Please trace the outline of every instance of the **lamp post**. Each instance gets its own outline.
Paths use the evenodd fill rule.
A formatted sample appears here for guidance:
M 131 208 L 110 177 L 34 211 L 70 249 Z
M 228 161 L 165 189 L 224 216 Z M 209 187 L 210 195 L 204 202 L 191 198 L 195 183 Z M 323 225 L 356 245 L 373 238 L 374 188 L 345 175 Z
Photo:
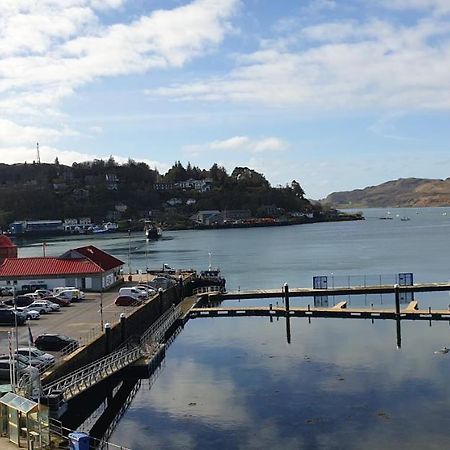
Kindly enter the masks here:
M 148 238 L 146 238 L 145 247 L 145 252 L 146 270 L 146 282 L 148 285 L 149 280 L 148 279 L 148 242 L 149 242 Z
M 129 228 L 128 233 L 128 239 L 129 243 L 128 250 L 128 262 L 129 278 L 131 275 L 131 231 Z

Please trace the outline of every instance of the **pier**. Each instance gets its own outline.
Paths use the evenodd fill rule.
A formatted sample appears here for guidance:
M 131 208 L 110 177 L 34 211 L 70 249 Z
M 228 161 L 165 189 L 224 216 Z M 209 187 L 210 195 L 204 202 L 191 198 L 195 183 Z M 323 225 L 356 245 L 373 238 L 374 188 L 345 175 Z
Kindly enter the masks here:
M 305 317 L 366 319 L 390 319 L 413 320 L 445 320 L 450 321 L 450 310 L 432 310 L 431 308 L 422 310 L 417 307 L 417 301 L 412 301 L 407 307 L 402 309 L 398 315 L 395 309 L 381 308 L 347 308 L 346 302 L 341 302 L 336 305 L 326 308 L 320 307 L 291 307 L 287 309 L 281 306 L 257 306 L 229 307 L 212 307 L 192 308 L 189 314 L 189 318 L 214 317 L 258 316 Z
M 366 286 L 336 287 L 324 289 L 304 288 L 290 288 L 289 293 L 290 297 L 301 297 L 330 296 L 372 294 L 391 294 L 395 293 L 395 287 L 392 285 L 372 285 Z M 220 297 L 223 300 L 258 299 L 273 298 L 279 298 L 284 296 L 283 287 L 276 289 L 261 289 L 245 291 L 234 291 L 221 294 Z M 409 286 L 399 286 L 400 292 L 425 292 L 450 291 L 450 282 L 437 282 L 435 283 L 422 283 Z

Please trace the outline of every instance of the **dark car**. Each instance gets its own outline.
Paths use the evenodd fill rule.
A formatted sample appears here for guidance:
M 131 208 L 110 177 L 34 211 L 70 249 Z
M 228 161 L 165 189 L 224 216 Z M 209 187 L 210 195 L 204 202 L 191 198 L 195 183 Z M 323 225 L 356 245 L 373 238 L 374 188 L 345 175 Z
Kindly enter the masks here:
M 62 350 L 70 345 L 74 351 L 78 346 L 78 342 L 77 340 L 64 335 L 54 334 L 45 334 L 38 336 L 35 340 L 34 344 L 39 350 L 48 351 L 58 351 Z
M 47 296 L 42 298 L 42 300 L 47 300 L 60 306 L 70 306 L 71 304 L 70 300 L 57 296 L 58 295 L 54 296 L 53 295 L 51 296 Z
M 138 299 L 134 297 L 125 295 L 121 295 L 117 297 L 115 301 L 115 305 L 120 306 L 136 306 L 141 304 L 142 302 Z
M 17 319 L 17 325 L 23 325 L 26 321 L 26 315 L 20 312 L 16 311 L 12 309 L 0 309 L 0 324 L 3 325 L 9 325 L 14 326 L 16 322 L 16 317 Z
M 16 297 L 15 301 L 14 303 L 14 299 L 9 299 L 4 301 L 3 303 L 10 306 L 14 306 L 14 304 L 19 307 L 29 306 L 32 302 L 33 304 L 34 299 L 28 296 L 21 296 L 21 295 Z

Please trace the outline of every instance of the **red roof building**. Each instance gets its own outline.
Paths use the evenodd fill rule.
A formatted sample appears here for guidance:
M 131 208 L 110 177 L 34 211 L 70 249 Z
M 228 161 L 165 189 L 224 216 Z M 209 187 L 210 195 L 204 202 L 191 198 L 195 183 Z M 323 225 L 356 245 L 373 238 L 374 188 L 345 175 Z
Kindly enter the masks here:
M 17 248 L 8 236 L 1 234 L 0 235 L 0 264 L 7 258 L 17 258 Z
M 19 291 L 28 291 L 44 285 L 49 288 L 64 286 L 73 286 L 85 290 L 103 290 L 123 279 L 121 273 L 124 263 L 120 260 L 93 246 L 88 246 L 70 250 L 59 257 L 29 257 L 25 258 L 7 257 L 0 265 L 0 284 L 9 286 L 15 285 Z

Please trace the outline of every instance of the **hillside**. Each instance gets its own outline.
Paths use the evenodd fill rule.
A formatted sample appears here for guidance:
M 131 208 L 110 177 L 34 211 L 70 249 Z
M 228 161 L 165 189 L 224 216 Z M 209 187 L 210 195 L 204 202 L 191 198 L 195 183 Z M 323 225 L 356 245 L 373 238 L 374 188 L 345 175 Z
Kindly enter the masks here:
M 214 164 L 210 169 L 201 169 L 190 164 L 185 167 L 178 161 L 164 175 L 144 163 L 131 160 L 124 164 L 117 164 L 112 157 L 106 161 L 101 160 L 63 165 L 56 160 L 54 164 L 0 164 L 0 229 L 6 229 L 13 220 L 90 218 L 95 224 L 105 221 L 124 221 L 129 229 L 128 221 L 150 218 L 167 224 L 185 226 L 191 223 L 191 216 L 202 210 L 237 211 L 253 217 L 278 217 L 290 212 L 298 214 L 321 214 L 321 206 L 314 206 L 304 197 L 305 193 L 299 183 L 294 180 L 284 187 L 273 188 L 263 175 L 247 167 L 236 167 L 229 175 L 223 167 Z
M 377 186 L 368 187 L 351 191 L 335 192 L 327 196 L 328 197 L 320 202 L 323 204 L 328 204 L 338 208 L 400 207 L 425 207 L 450 206 L 450 177 L 445 180 L 410 178 L 386 182 Z

